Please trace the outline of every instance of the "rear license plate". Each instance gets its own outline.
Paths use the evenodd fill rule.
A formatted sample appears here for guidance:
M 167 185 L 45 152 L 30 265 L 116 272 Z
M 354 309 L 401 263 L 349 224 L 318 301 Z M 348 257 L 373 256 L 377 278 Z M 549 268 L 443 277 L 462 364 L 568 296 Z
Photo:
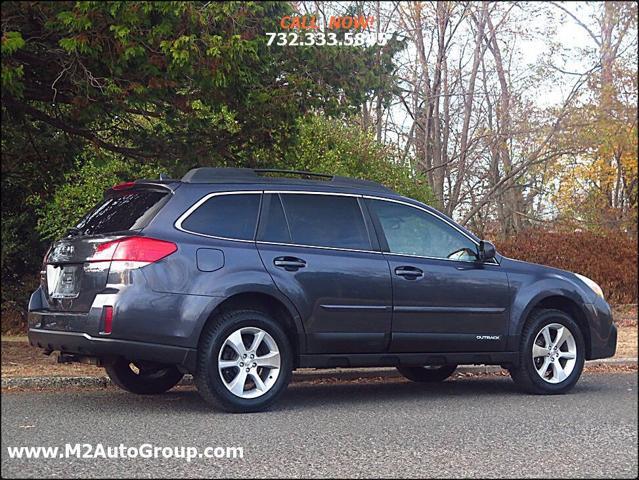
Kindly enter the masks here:
M 78 267 L 74 265 L 57 266 L 53 265 L 47 265 L 47 285 L 50 298 L 56 298 L 60 299 L 69 298 L 75 298 L 79 296 L 78 287 L 78 281 L 77 277 L 78 271 Z

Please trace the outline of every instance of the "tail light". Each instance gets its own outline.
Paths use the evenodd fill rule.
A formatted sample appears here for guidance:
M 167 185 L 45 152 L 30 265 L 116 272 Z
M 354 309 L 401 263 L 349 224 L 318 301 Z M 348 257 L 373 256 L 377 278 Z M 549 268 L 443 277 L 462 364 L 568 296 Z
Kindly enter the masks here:
M 111 261 L 113 266 L 117 266 L 112 262 L 121 262 L 125 264 L 120 266 L 130 269 L 141 267 L 158 261 L 174 253 L 177 249 L 176 243 L 145 237 L 135 236 L 120 239 L 104 243 L 98 245 L 95 252 L 87 261 L 92 262 Z
M 135 186 L 135 182 L 129 181 L 131 182 L 123 182 L 119 184 L 114 185 L 114 186 L 110 188 L 117 191 L 122 190 L 127 190 L 132 188 Z

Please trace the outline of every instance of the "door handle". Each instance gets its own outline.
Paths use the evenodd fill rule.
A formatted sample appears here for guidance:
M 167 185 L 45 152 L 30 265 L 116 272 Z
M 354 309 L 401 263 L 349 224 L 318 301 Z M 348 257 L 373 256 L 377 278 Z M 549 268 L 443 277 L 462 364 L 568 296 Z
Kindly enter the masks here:
M 403 277 L 407 279 L 413 280 L 423 276 L 423 271 L 418 268 L 410 266 L 402 266 L 395 268 L 395 274 Z
M 306 261 L 302 259 L 294 257 L 276 257 L 273 262 L 276 267 L 283 268 L 288 271 L 295 271 L 306 266 Z

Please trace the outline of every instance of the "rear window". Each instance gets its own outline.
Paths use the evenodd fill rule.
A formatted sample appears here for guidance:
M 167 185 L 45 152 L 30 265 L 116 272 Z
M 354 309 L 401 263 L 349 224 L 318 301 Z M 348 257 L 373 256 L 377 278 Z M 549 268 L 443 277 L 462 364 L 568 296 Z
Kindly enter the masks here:
M 120 193 L 106 199 L 82 219 L 76 227 L 81 235 L 103 234 L 123 231 L 138 230 L 146 226 L 157 213 L 163 205 L 165 200 L 170 193 L 148 190 L 136 190 Z
M 285 214 L 292 239 L 292 243 L 300 245 L 317 246 L 364 250 L 370 250 L 371 246 L 364 220 L 357 199 L 353 197 L 330 195 L 296 194 L 281 194 Z
M 261 194 L 228 194 L 214 196 L 207 200 L 192 213 L 182 222 L 181 227 L 188 231 L 213 236 L 233 239 L 252 240 L 254 237 Z

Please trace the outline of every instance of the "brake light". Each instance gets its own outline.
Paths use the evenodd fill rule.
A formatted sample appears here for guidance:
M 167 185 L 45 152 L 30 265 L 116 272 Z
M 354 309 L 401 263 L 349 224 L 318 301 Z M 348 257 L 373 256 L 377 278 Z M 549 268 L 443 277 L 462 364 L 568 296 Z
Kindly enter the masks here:
M 103 243 L 98 245 L 94 254 L 87 260 L 92 262 L 101 261 L 115 261 L 130 262 L 132 267 L 135 268 L 156 262 L 174 253 L 177 249 L 176 243 L 146 237 L 134 236 Z
M 111 261 L 120 240 L 108 242 L 101 244 L 97 245 L 95 253 L 91 257 L 86 260 L 91 262 L 102 261 Z
M 125 190 L 133 188 L 135 186 L 135 182 L 131 181 L 129 182 L 123 182 L 119 184 L 114 185 L 111 189 L 114 190 Z
M 111 334 L 112 330 L 113 314 L 113 307 L 111 306 L 104 306 L 103 308 L 104 314 L 104 318 L 103 329 L 102 333 L 107 334 Z

